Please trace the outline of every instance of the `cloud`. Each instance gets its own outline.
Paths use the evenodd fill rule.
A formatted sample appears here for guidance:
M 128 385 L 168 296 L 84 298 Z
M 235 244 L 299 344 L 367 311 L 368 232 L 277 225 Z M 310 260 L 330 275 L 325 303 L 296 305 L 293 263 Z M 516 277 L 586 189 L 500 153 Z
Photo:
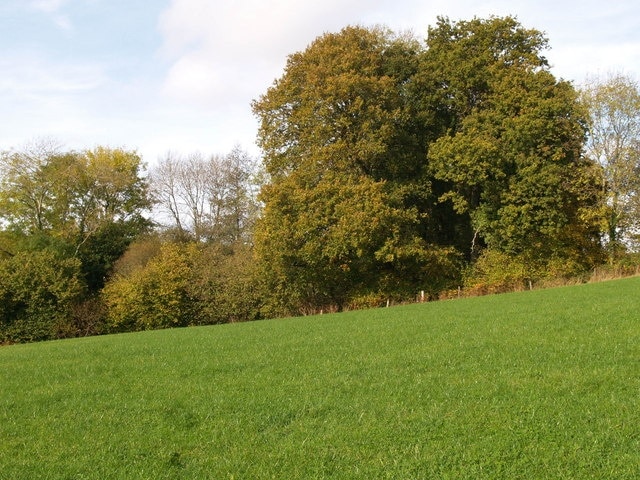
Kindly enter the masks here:
M 164 91 L 167 96 L 207 108 L 212 107 L 224 108 L 239 97 L 247 103 L 268 87 L 285 65 L 287 55 L 304 48 L 317 36 L 327 31 L 335 31 L 359 19 L 362 12 L 374 10 L 385 2 L 360 0 L 352 1 L 337 0 L 311 1 L 277 0 L 270 2 L 259 0 L 239 0 L 224 2 L 211 2 L 200 0 L 174 0 L 161 16 L 158 26 L 164 38 L 161 54 L 171 63 L 164 85 Z
M 547 32 L 553 49 L 547 53 L 556 75 L 580 81 L 586 74 L 612 70 L 637 74 L 640 63 L 639 9 L 637 0 L 622 0 L 603 5 L 599 0 L 539 0 L 315 0 L 161 0 L 0 0 L 0 11 L 9 13 L 0 17 L 5 42 L 0 48 L 0 111 L 9 112 L 0 123 L 1 144 L 7 146 L 35 135 L 56 135 L 69 146 L 103 144 L 138 146 L 149 162 L 167 150 L 225 152 L 238 143 L 251 150 L 258 124 L 251 113 L 250 102 L 265 92 L 272 82 L 283 74 L 288 54 L 303 50 L 319 35 L 353 24 L 367 25 L 384 24 L 398 32 L 409 29 L 422 38 L 440 14 L 454 20 L 513 14 L 526 26 Z
M 69 2 L 69 0 L 32 0 L 29 5 L 34 10 L 47 14 L 55 25 L 60 29 L 64 31 L 71 31 L 73 27 L 72 21 L 68 15 L 61 13 L 61 11 Z
M 637 30 L 637 0 L 625 0 L 605 9 L 597 0 L 541 0 L 537 3 L 526 0 L 311 0 L 230 0 L 224 1 L 198 0 L 172 0 L 159 17 L 158 27 L 163 40 L 158 54 L 166 66 L 162 79 L 160 105 L 176 109 L 172 115 L 175 120 L 161 141 L 175 141 L 173 148 L 184 143 L 200 148 L 208 143 L 230 149 L 230 142 L 239 142 L 245 146 L 251 146 L 258 125 L 251 114 L 250 103 L 264 93 L 274 80 L 282 75 L 288 55 L 305 49 L 316 37 L 330 31 L 335 32 L 350 24 L 370 25 L 383 24 L 396 31 L 412 30 L 418 37 L 425 38 L 428 27 L 435 25 L 438 15 L 456 20 L 495 15 L 515 15 L 525 27 L 546 31 L 553 49 L 546 53 L 554 67 L 552 72 L 564 78 L 578 80 L 606 65 L 638 65 Z M 621 31 L 631 35 L 632 39 L 619 39 Z
M 66 4 L 70 1 L 68 0 L 32 0 L 30 3 L 31 7 L 37 10 L 40 10 L 44 12 L 51 13 L 56 12 L 62 8 Z
M 24 54 L 0 57 L 0 70 L 4 72 L 0 79 L 0 91 L 16 98 L 23 98 L 53 96 L 78 93 L 96 89 L 106 82 L 106 75 L 102 65 L 84 62 L 80 63 L 54 62 L 35 54 Z
M 11 112 L 10 121 L 6 118 L 2 125 L 3 137 L 10 143 L 16 143 L 22 131 L 30 135 L 78 136 L 83 132 L 90 132 L 97 122 L 91 119 L 93 113 L 91 95 L 106 86 L 108 80 L 102 66 L 97 64 L 55 62 L 34 54 L 24 54 L 6 55 L 0 58 L 0 70 L 3 74 L 0 78 L 0 111 Z

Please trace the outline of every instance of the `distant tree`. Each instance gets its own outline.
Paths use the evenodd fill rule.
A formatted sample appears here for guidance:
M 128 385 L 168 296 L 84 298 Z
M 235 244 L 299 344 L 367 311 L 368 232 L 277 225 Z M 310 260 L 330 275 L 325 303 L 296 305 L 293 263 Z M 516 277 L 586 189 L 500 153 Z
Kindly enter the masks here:
M 219 174 L 216 178 L 216 182 L 211 193 L 212 221 L 213 238 L 226 245 L 232 245 L 242 243 L 251 244 L 254 223 L 259 213 L 259 208 L 257 197 L 260 182 L 257 163 L 249 154 L 236 146 L 230 153 L 221 158 L 218 167 Z
M 151 192 L 154 203 L 159 206 L 162 214 L 170 216 L 168 220 L 177 231 L 181 234 L 186 233 L 189 227 L 186 223 L 189 212 L 185 212 L 181 181 L 182 160 L 179 156 L 172 152 L 167 152 L 164 157 L 160 159 L 158 163 L 149 173 Z
M 17 151 L 5 152 L 0 155 L 0 217 L 5 230 L 24 240 L 13 244 L 34 244 L 33 240 L 46 239 L 47 244 L 57 243 L 65 254 L 80 258 L 90 291 L 99 290 L 110 267 L 136 236 L 150 228 L 150 222 L 143 216 L 149 205 L 146 181 L 141 174 L 143 166 L 140 158 L 135 152 L 101 147 L 81 152 L 62 152 L 43 144 Z
M 22 151 L 8 151 L 0 153 L 0 216 L 5 226 L 27 233 L 42 232 L 51 229 L 55 218 L 51 218 L 56 209 L 53 205 L 59 183 L 52 171 L 52 164 L 61 163 L 59 159 L 63 156 L 58 145 L 48 140 L 39 140 L 27 145 Z
M 168 215 L 170 224 L 180 235 L 190 237 L 198 241 L 206 240 L 230 244 L 243 240 L 247 242 L 257 211 L 255 180 L 256 168 L 255 161 L 237 146 L 227 156 L 214 155 L 206 157 L 198 153 L 192 154 L 185 158 L 172 153 L 167 154 L 152 171 L 150 175 L 153 195 L 161 211 Z
M 582 89 L 581 98 L 589 112 L 587 154 L 601 165 L 601 186 L 606 197 L 605 214 L 605 237 L 610 261 L 613 262 L 626 247 L 638 248 L 638 240 L 640 233 L 640 89 L 637 81 L 628 76 L 619 74 L 601 78 L 591 78 Z

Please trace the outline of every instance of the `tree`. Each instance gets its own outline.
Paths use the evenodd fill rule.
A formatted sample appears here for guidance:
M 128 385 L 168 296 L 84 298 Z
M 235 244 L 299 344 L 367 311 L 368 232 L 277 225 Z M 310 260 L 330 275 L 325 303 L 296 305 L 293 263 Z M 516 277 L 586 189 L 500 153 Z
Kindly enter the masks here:
M 170 222 L 180 235 L 190 237 L 198 241 L 213 241 L 229 245 L 241 241 L 249 241 L 251 229 L 257 213 L 256 193 L 255 189 L 256 171 L 255 161 L 237 146 L 227 156 L 214 155 L 206 157 L 196 152 L 184 158 L 172 153 L 167 154 L 151 172 L 151 181 L 154 198 L 162 211 L 169 215 Z
M 628 76 L 617 74 L 603 79 L 597 77 L 590 79 L 581 91 L 581 98 L 589 112 L 587 154 L 601 165 L 601 186 L 606 197 L 605 228 L 605 238 L 610 261 L 613 262 L 626 247 L 637 248 L 637 242 L 640 226 L 640 90 L 637 81 Z
M 242 244 L 250 244 L 252 239 L 253 226 L 259 212 L 257 197 L 259 185 L 257 162 L 237 146 L 230 153 L 221 158 L 218 164 L 218 173 L 212 188 L 210 201 L 212 210 L 211 223 L 212 221 L 213 238 L 226 245 Z
M 150 223 L 143 215 L 150 205 L 147 193 L 147 184 L 141 173 L 143 166 L 140 158 L 135 152 L 101 147 L 81 152 L 61 152 L 46 144 L 17 151 L 5 152 L 0 156 L 0 168 L 2 175 L 0 186 L 0 216 L 7 230 L 21 237 L 48 238 L 66 246 L 67 254 L 79 258 L 82 262 L 89 289 L 95 291 L 102 287 L 105 276 L 111 265 L 125 250 L 128 244 L 138 235 L 150 227 Z
M 292 175 L 274 185 L 266 187 L 263 193 L 268 200 L 256 232 L 257 253 L 264 265 L 264 276 L 271 293 L 270 314 L 276 315 L 316 311 L 322 309 L 343 308 L 358 297 L 378 292 L 386 300 L 389 295 L 403 295 L 421 280 L 416 268 L 411 268 L 417 257 L 425 254 L 426 245 L 408 231 L 417 220 L 415 212 L 395 206 L 385 189 L 385 182 L 377 182 L 366 176 L 352 177 L 336 174 L 326 173 L 315 185 L 302 184 L 298 175 Z
M 140 268 L 134 269 L 126 275 L 116 275 L 103 289 L 102 294 L 107 307 L 108 324 L 112 331 L 130 331 L 184 326 L 198 324 L 196 302 L 190 292 L 193 276 L 193 263 L 197 253 L 197 244 L 166 243 L 161 246 L 160 252 Z
M 0 218 L 13 229 L 27 233 L 42 232 L 51 228 L 51 224 L 54 219 L 50 217 L 54 208 L 52 204 L 57 184 L 55 176 L 50 174 L 50 165 L 54 160 L 62 156 L 59 146 L 48 140 L 40 140 L 27 145 L 22 151 L 1 152 L 0 157 Z
M 568 274 L 587 268 L 600 259 L 599 230 L 592 211 L 600 207 L 595 164 L 580 155 L 585 135 L 585 113 L 571 84 L 554 78 L 542 53 L 548 40 L 537 30 L 524 28 L 512 17 L 453 22 L 441 17 L 423 45 L 410 37 L 399 37 L 386 30 L 351 27 L 319 37 L 304 51 L 290 55 L 284 74 L 252 106 L 261 123 L 257 142 L 262 147 L 269 184 L 261 191 L 265 209 L 257 231 L 257 250 L 283 299 L 320 305 L 331 299 L 343 303 L 365 291 L 402 291 L 406 297 L 411 289 L 435 292 L 459 282 L 463 259 L 473 264 L 486 248 L 527 264 L 531 274 L 542 272 L 550 265 L 566 265 Z M 352 249 L 360 255 L 348 275 L 330 267 L 335 260 L 326 250 L 350 251 L 350 238 L 368 240 Z M 349 226 L 359 226 L 361 211 L 376 223 L 367 226 L 362 236 L 352 232 L 340 237 L 328 235 L 340 215 Z
M 446 131 L 428 147 L 429 169 L 438 183 L 440 201 L 449 202 L 457 215 L 467 217 L 470 225 L 467 241 L 469 256 L 473 261 L 484 247 L 513 256 L 523 257 L 533 270 L 541 271 L 549 261 L 560 258 L 571 259 L 570 265 L 578 269 L 588 267 L 598 260 L 599 247 L 597 226 L 585 212 L 599 206 L 593 164 L 580 156 L 584 135 L 584 112 L 577 101 L 577 93 L 569 82 L 557 81 L 549 71 L 546 59 L 540 54 L 548 44 L 540 32 L 524 29 L 515 19 L 509 17 L 453 23 L 441 18 L 437 27 L 429 31 L 422 72 L 417 81 L 425 90 L 425 105 L 431 102 L 438 119 L 436 123 L 446 127 Z M 433 91 L 434 83 L 440 86 Z
M 113 331 L 127 331 L 195 325 L 214 324 L 258 319 L 263 299 L 259 292 L 258 279 L 252 250 L 249 246 L 237 245 L 233 250 L 219 244 L 206 244 L 202 242 L 162 242 L 152 237 L 134 243 L 118 262 L 112 276 L 103 291 L 102 297 L 105 301 L 109 328 Z
M 65 324 L 71 321 L 73 306 L 80 302 L 85 292 L 85 285 L 82 279 L 80 261 L 73 258 L 64 258 L 52 251 L 47 249 L 39 251 L 20 252 L 6 259 L 0 261 L 0 343 L 34 341 L 57 338 L 60 332 L 66 330 Z
M 344 306 L 360 295 L 382 291 L 382 295 L 406 295 L 414 289 L 434 289 L 442 284 L 443 277 L 428 275 L 441 260 L 451 267 L 451 249 L 436 244 L 430 226 L 431 186 L 426 173 L 424 156 L 429 135 L 417 118 L 409 86 L 418 66 L 419 43 L 410 37 L 399 37 L 382 28 L 346 27 L 340 33 L 320 36 L 305 51 L 290 55 L 283 76 L 252 105 L 260 121 L 258 141 L 264 152 L 264 162 L 269 181 L 260 194 L 265 207 L 256 231 L 257 253 L 266 265 L 265 273 L 285 310 L 294 311 L 319 309 L 326 306 Z
M 253 248 L 249 245 L 236 243 L 232 249 L 219 244 L 210 244 L 201 249 L 194 263 L 194 279 L 190 286 L 190 291 L 197 300 L 198 310 L 198 321 L 202 324 L 215 324 L 255 320 L 261 318 L 262 306 L 265 300 L 265 293 L 261 287 L 259 272 L 254 257 Z

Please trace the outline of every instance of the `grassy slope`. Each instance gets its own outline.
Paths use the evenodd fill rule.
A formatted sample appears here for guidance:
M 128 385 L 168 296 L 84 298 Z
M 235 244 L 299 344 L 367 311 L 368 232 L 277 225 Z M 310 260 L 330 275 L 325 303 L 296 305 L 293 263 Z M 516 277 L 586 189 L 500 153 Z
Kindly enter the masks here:
M 323 316 L 93 338 L 0 348 L 0 479 L 221 478 L 639 478 L 640 467 L 640 278 L 582 286 Z

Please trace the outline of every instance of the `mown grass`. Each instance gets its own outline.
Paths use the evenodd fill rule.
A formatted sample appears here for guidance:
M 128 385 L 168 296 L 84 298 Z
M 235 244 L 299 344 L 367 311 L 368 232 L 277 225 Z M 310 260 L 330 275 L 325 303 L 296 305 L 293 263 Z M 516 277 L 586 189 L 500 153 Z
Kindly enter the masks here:
M 397 479 L 640 478 L 640 277 L 604 283 L 323 316 L 110 336 L 0 348 L 0 479 L 197 479 L 328 478 Z

